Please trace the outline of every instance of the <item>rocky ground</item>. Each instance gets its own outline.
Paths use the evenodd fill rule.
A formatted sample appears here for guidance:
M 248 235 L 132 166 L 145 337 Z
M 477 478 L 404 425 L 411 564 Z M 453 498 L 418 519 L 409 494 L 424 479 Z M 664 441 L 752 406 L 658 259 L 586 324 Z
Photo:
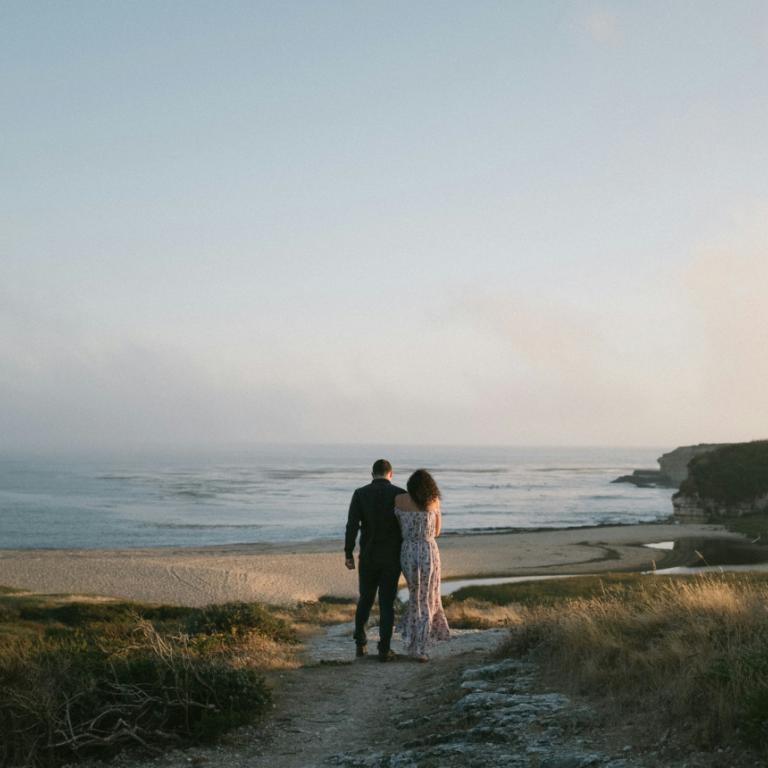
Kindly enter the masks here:
M 118 762 L 126 767 L 180 768 L 193 765 L 221 768 L 469 768 L 481 767 L 538 768 L 729 768 L 764 765 L 739 752 L 695 752 L 675 746 L 676 738 L 671 729 L 657 739 L 637 722 L 609 725 L 604 713 L 554 690 L 542 689 L 535 665 L 530 660 L 501 659 L 494 653 L 507 633 L 503 630 L 458 631 L 450 642 L 441 645 L 427 665 L 405 660 L 381 665 L 374 656 L 354 661 L 350 625 L 340 624 L 309 640 L 304 668 L 283 672 L 276 681 L 275 711 L 264 723 L 238 731 L 225 743 L 212 748 L 180 750 L 144 760 L 121 758 Z

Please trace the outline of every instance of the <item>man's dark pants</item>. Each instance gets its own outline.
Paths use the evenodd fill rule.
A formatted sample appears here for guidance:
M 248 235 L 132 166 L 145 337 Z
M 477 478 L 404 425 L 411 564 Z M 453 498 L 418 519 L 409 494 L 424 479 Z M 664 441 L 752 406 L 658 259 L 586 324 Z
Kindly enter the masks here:
M 359 646 L 367 643 L 365 627 L 378 590 L 380 618 L 379 628 L 380 640 L 378 648 L 380 653 L 389 652 L 394 623 L 394 602 L 401 570 L 399 562 L 390 560 L 378 562 L 360 558 L 359 563 L 359 596 L 355 617 L 355 641 Z

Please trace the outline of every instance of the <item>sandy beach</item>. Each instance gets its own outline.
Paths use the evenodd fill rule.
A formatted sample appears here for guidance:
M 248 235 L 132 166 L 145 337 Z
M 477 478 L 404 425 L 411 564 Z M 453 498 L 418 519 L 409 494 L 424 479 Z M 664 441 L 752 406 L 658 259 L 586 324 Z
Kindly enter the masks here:
M 236 600 L 263 601 L 273 604 L 290 604 L 329 595 L 353 597 L 357 592 L 356 573 L 344 569 L 341 541 L 301 543 L 293 546 L 258 544 L 193 548 L 165 548 L 130 550 L 0 550 L 0 585 L 42 593 L 89 594 L 193 606 Z M 444 580 L 472 576 L 505 576 L 638 570 L 675 563 L 675 554 L 642 546 L 654 542 L 684 539 L 730 539 L 742 542 L 743 537 L 714 524 L 650 524 L 503 533 L 442 536 L 440 542 Z

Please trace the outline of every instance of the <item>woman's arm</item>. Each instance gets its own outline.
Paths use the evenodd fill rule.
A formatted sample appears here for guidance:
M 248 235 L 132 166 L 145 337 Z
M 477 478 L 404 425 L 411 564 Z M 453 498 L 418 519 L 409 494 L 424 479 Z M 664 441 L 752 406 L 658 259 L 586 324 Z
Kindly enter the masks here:
M 436 518 L 435 537 L 438 537 L 440 535 L 441 527 L 441 516 L 440 507 L 438 506 L 436 510 Z

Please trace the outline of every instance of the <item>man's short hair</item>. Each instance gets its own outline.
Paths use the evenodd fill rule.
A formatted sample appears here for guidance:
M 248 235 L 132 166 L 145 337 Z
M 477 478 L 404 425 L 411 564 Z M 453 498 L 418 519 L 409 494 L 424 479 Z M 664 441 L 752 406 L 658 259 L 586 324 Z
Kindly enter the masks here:
M 390 462 L 385 459 L 379 459 L 373 463 L 372 470 L 372 475 L 375 477 L 384 477 L 392 472 L 392 466 Z

